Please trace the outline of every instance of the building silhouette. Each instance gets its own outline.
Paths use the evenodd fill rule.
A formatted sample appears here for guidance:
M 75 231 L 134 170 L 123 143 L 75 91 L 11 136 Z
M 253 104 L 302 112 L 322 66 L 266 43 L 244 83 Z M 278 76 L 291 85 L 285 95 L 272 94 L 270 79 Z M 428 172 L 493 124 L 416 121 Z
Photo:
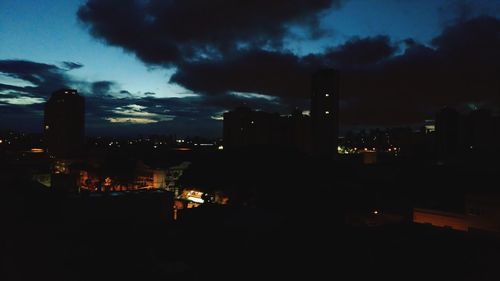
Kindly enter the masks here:
M 456 110 L 452 108 L 446 107 L 437 113 L 436 118 L 436 141 L 438 156 L 441 158 L 446 158 L 454 155 L 459 152 L 460 148 L 461 131 L 460 128 L 460 115 Z
M 235 149 L 258 146 L 261 147 L 268 147 L 272 146 L 287 149 L 292 149 L 303 152 L 308 152 L 310 144 L 310 120 L 309 116 L 303 115 L 300 110 L 295 110 L 292 114 L 283 116 L 277 113 L 271 113 L 260 111 L 256 111 L 246 107 L 239 107 L 232 111 L 224 113 L 223 134 L 225 149 Z
M 496 145 L 498 142 L 500 134 L 498 129 L 499 119 L 486 109 L 479 109 L 466 113 L 460 113 L 455 109 L 446 107 L 436 114 L 436 145 L 438 156 L 441 160 L 466 155 L 486 155 L 492 153 L 498 153 L 499 150 Z
M 47 151 L 51 157 L 55 158 L 68 159 L 78 157 L 82 152 L 84 141 L 84 132 L 85 128 L 84 121 L 84 98 L 78 94 L 76 90 L 68 89 L 62 89 L 53 93 L 45 105 L 44 124 L 43 128 Z
M 338 73 L 332 69 L 322 69 L 313 74 L 311 81 L 311 113 L 312 145 L 313 154 L 317 156 L 329 158 L 336 157 L 337 153 L 339 121 L 339 82 Z
M 464 119 L 464 134 L 465 150 L 468 150 L 472 152 L 486 152 L 491 151 L 495 149 L 496 139 L 495 120 L 490 111 L 485 109 L 478 109 L 468 114 Z
M 328 158 L 333 158 L 337 155 L 339 120 L 339 81 L 337 72 L 332 69 L 322 69 L 313 74 L 311 80 L 311 116 L 303 115 L 301 110 L 296 109 L 289 115 L 282 115 L 260 111 L 255 111 L 243 106 L 224 114 L 223 135 L 225 148 L 232 149 L 253 146 L 277 146 L 295 149 L 302 152 L 311 153 L 317 157 Z
M 276 129 L 278 129 L 280 115 L 276 114 L 252 110 L 246 107 L 240 107 L 232 111 L 224 113 L 223 133 L 224 141 L 224 146 L 229 149 L 236 148 L 259 145 L 267 146 L 279 143 Z

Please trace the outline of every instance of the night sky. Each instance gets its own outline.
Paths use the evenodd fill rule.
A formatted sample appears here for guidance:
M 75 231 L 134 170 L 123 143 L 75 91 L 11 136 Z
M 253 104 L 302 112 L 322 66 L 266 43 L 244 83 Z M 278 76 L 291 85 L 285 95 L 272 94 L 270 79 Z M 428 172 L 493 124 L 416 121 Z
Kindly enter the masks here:
M 41 132 L 43 113 L 43 104 L 53 91 L 63 87 L 75 88 L 86 97 L 86 126 L 88 135 L 176 134 L 181 135 L 221 136 L 221 113 L 240 105 L 285 114 L 297 107 L 309 110 L 309 74 L 320 67 L 332 67 L 341 70 L 341 126 L 343 130 L 379 126 L 383 127 L 421 124 L 443 106 L 453 106 L 461 110 L 480 108 L 495 109 L 500 103 L 500 0 L 474 0 L 467 1 L 431 0 L 412 1 L 394 0 L 273 0 L 182 0 L 178 1 L 140 0 L 1 0 L 0 5 L 0 129 Z

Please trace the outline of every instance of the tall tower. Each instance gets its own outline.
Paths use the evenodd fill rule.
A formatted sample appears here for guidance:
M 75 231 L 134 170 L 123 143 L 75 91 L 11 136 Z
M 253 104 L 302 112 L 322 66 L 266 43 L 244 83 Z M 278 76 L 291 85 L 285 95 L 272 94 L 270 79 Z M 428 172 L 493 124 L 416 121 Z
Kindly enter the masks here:
M 312 144 L 313 154 L 320 157 L 333 158 L 337 156 L 338 135 L 339 121 L 339 84 L 338 73 L 332 69 L 322 69 L 312 75 L 311 84 L 311 111 L 312 133 Z
M 46 147 L 49 155 L 55 158 L 66 159 L 74 158 L 80 156 L 83 148 L 84 140 L 84 98 L 78 94 L 76 90 L 67 89 L 55 91 L 45 105 L 44 126 L 44 134 L 46 143 Z

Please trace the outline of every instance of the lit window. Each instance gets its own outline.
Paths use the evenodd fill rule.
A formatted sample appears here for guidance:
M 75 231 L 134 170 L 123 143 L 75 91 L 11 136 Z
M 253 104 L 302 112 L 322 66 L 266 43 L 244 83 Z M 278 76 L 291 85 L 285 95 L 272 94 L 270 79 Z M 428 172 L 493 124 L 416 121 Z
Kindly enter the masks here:
M 329 111 L 325 111 L 326 116 L 327 115 L 331 113 Z
M 325 94 L 325 97 L 329 97 L 329 94 Z

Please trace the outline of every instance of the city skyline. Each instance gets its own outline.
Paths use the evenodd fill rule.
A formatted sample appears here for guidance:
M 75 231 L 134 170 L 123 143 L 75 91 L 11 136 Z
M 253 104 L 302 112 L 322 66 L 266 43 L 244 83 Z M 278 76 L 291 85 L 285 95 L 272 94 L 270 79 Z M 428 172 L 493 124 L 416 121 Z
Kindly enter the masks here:
M 222 135 L 222 113 L 241 105 L 269 112 L 290 113 L 293 108 L 309 109 L 310 84 L 309 74 L 319 68 L 332 66 L 341 73 L 340 121 L 341 129 L 380 126 L 416 125 L 433 116 L 443 106 L 452 106 L 462 110 L 480 108 L 496 109 L 499 104 L 500 86 L 498 82 L 500 15 L 500 7 L 492 1 L 442 1 L 416 3 L 360 1 L 297 1 L 293 3 L 270 5 L 262 1 L 253 1 L 244 7 L 228 5 L 222 0 L 210 5 L 202 1 L 191 1 L 187 4 L 135 1 L 7 1 L 0 4 L 0 34 L 3 39 L 0 47 L 0 129 L 42 132 L 43 106 L 52 92 L 64 87 L 74 88 L 86 98 L 86 121 L 88 134 L 129 135 L 155 133 L 218 137 Z M 198 13 L 199 8 L 208 12 L 203 16 Z

